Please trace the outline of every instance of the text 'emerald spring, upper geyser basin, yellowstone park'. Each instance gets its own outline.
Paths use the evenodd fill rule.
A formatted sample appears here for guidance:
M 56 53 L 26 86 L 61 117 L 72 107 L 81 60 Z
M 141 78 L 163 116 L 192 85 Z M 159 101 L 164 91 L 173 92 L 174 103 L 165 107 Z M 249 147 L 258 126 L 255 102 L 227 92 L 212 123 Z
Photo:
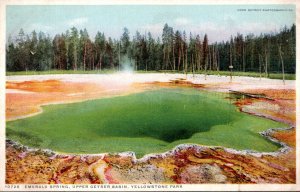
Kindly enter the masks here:
M 286 127 L 287 125 L 263 118 L 258 117 L 239 112 L 225 97 L 225 94 L 217 93 L 211 93 L 188 88 L 164 89 L 147 91 L 124 96 L 113 97 L 81 102 L 82 103 L 50 105 L 43 107 L 43 113 L 35 116 L 23 119 L 7 122 L 7 137 L 30 147 L 45 148 L 60 152 L 71 153 L 99 153 L 133 151 L 140 157 L 146 154 L 167 151 L 180 144 L 188 143 L 213 146 L 222 146 L 241 150 L 246 149 L 269 152 L 278 150 L 279 145 L 261 136 L 259 132 L 272 128 Z

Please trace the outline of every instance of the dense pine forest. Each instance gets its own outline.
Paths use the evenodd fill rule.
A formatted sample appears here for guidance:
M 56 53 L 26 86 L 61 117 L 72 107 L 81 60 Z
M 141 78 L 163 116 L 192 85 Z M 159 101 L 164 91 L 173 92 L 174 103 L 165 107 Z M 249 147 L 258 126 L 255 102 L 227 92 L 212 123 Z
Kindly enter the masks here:
M 282 28 L 279 32 L 257 35 L 250 34 L 246 35 L 240 34 L 236 34 L 226 41 L 218 42 L 210 42 L 208 33 L 203 36 L 192 34 L 188 34 L 184 31 L 179 31 L 174 29 L 165 23 L 161 38 L 154 38 L 150 32 L 143 34 L 137 31 L 131 35 L 127 28 L 123 28 L 123 33 L 120 39 L 113 39 L 98 31 L 94 38 L 90 37 L 86 29 L 80 30 L 74 27 L 64 33 L 51 37 L 47 34 L 34 31 L 28 35 L 21 29 L 17 37 L 9 37 L 6 49 L 6 55 L 7 71 L 34 71 L 57 70 L 103 70 L 107 69 L 114 70 L 122 70 L 124 63 L 129 64 L 134 70 L 157 71 L 175 71 L 186 72 L 215 71 L 225 71 L 229 70 L 229 66 L 233 66 L 233 71 L 252 72 L 257 72 L 264 73 L 267 77 L 269 73 L 280 73 L 284 70 L 285 73 L 295 73 L 296 63 L 296 30 L 294 25 Z

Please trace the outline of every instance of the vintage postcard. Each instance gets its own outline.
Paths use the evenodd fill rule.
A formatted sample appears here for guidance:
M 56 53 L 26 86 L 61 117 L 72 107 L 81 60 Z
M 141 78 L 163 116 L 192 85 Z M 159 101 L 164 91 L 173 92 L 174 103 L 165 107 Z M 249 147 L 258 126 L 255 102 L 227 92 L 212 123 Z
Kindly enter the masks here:
M 1 2 L 1 121 L 1 180 L 0 191 L 212 191 L 276 190 L 291 191 L 300 190 L 299 175 L 299 143 L 297 139 L 299 121 L 296 117 L 299 110 L 297 103 L 297 85 L 299 70 L 296 66 L 299 58 L 299 30 L 299 4 L 295 1 L 255 1 L 250 4 L 246 1 L 94 1 L 60 1 L 9 0 Z

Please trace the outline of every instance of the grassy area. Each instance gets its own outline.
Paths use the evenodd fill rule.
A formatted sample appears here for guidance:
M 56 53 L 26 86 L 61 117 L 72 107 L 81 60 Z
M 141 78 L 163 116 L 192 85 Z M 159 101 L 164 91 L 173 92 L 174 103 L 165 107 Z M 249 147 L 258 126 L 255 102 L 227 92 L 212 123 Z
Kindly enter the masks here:
M 42 114 L 24 119 L 7 122 L 7 137 L 33 147 L 46 148 L 61 152 L 80 153 L 93 153 L 135 151 L 139 158 L 145 154 L 167 151 L 180 144 L 189 143 L 218 146 L 223 146 L 238 149 L 251 149 L 259 151 L 276 151 L 279 146 L 263 137 L 258 132 L 271 128 L 284 127 L 284 124 L 238 112 L 235 106 L 225 99 L 225 94 L 217 93 L 210 93 L 187 88 L 180 89 L 164 89 L 110 98 L 94 100 L 71 104 L 50 105 L 43 107 L 44 112 Z
M 8 76 L 15 75 L 36 75 L 57 74 L 107 74 L 116 72 L 118 71 L 104 69 L 106 70 L 104 70 L 98 71 L 100 70 L 93 70 L 87 71 L 79 70 L 73 71 L 75 70 L 61 70 L 41 71 L 32 71 L 6 72 L 7 77 Z M 243 76 L 256 77 L 260 77 L 260 74 L 256 72 L 233 72 L 232 75 L 235 76 Z M 209 75 L 216 75 L 229 76 L 231 72 L 227 71 L 218 71 L 220 72 L 214 71 L 207 71 L 208 76 Z M 135 72 L 140 73 L 180 73 L 177 71 L 172 71 L 168 70 L 162 71 L 145 71 L 141 70 Z M 282 74 L 278 73 L 270 73 L 268 78 L 273 79 L 282 79 Z M 296 75 L 294 74 L 285 74 L 285 79 L 288 80 L 294 80 L 296 79 Z M 204 71 L 199 71 L 201 72 L 196 72 L 196 74 L 204 74 Z M 265 73 L 261 74 L 261 77 L 265 77 Z M 190 75 L 193 72 L 189 72 Z M 182 73 L 182 72 L 183 71 L 179 72 Z
M 7 76 L 20 75 L 41 75 L 58 74 L 107 74 L 115 72 L 114 70 L 90 70 L 86 71 L 80 70 L 73 71 L 75 70 L 50 70 L 48 71 L 23 71 L 11 72 L 7 71 L 6 74 Z

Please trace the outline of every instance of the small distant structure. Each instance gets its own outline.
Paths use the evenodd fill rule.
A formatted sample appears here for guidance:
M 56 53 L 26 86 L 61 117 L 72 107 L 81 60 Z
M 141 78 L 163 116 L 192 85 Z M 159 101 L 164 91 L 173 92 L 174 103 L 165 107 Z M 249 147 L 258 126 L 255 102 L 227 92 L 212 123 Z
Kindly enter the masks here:
M 230 82 L 232 82 L 232 75 L 233 69 L 233 65 L 231 65 L 229 66 L 230 72 Z

